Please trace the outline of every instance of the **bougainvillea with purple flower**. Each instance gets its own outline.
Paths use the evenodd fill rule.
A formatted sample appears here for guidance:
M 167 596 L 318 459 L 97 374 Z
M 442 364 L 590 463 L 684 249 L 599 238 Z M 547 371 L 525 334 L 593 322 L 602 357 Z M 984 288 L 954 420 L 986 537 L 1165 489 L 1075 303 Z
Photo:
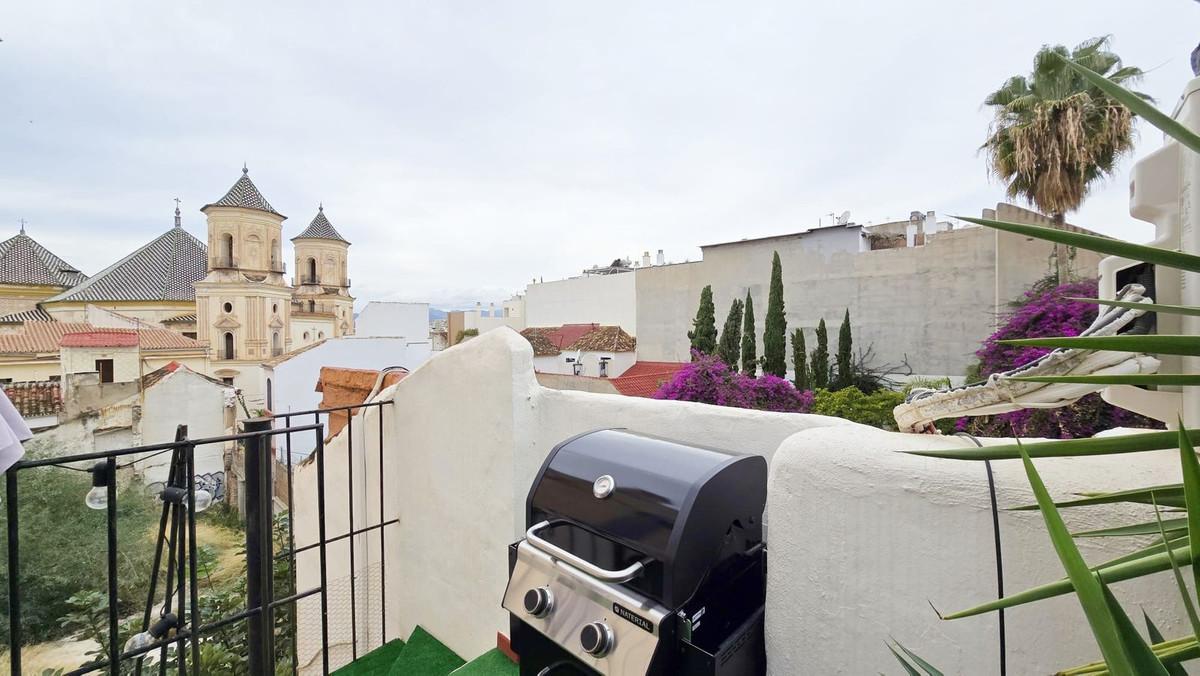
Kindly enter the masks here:
M 1025 293 L 997 331 L 987 338 L 976 354 L 979 360 L 978 375 L 982 379 L 994 373 L 1009 370 L 1034 360 L 1050 351 L 1046 348 L 1003 345 L 999 341 L 1017 338 L 1076 336 L 1086 329 L 1097 316 L 1097 304 L 1074 301 L 1068 298 L 1095 298 L 1097 293 L 1097 279 L 1073 282 L 1048 288 L 1040 285 Z M 1092 436 L 1097 432 L 1116 427 L 1161 427 L 1157 422 L 1104 402 L 1098 394 L 1090 394 L 1069 406 L 1052 409 L 1025 409 L 1005 414 L 975 418 L 960 418 L 954 429 L 989 436 L 1019 436 L 1059 438 L 1076 438 Z
M 808 412 L 813 403 L 813 393 L 809 391 L 800 392 L 788 380 L 767 374 L 755 379 L 733 370 L 716 356 L 693 352 L 693 361 L 679 370 L 671 380 L 665 383 L 653 397 L 660 399 L 690 401 L 742 408 L 782 412 Z

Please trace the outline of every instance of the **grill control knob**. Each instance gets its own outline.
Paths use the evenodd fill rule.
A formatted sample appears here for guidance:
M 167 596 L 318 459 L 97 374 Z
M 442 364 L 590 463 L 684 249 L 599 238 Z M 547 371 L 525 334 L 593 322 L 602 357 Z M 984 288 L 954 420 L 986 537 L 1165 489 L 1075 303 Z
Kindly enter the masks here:
M 614 638 L 611 628 L 603 622 L 592 622 L 583 627 L 580 634 L 580 643 L 584 651 L 595 657 L 603 657 L 609 653 L 613 646 Z
M 539 618 L 544 617 L 550 613 L 553 608 L 554 601 L 552 593 L 548 587 L 538 587 L 540 588 L 531 589 L 526 592 L 523 598 L 523 604 L 525 609 L 529 614 Z

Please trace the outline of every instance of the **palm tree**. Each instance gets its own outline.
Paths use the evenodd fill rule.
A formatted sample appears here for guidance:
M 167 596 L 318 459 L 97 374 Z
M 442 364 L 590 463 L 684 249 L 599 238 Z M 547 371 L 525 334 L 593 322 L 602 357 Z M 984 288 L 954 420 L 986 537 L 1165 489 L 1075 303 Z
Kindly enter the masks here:
M 993 107 L 995 116 L 984 146 L 992 173 L 1005 182 L 1009 198 L 1023 197 L 1042 212 L 1051 215 L 1057 227 L 1064 225 L 1066 213 L 1078 209 L 1093 182 L 1110 176 L 1119 160 L 1132 149 L 1134 113 L 1065 65 L 1069 59 L 1127 87 L 1142 77 L 1142 69 L 1123 65 L 1119 56 L 1108 50 L 1109 36 L 1090 39 L 1071 50 L 1061 46 L 1044 46 L 1035 54 L 1033 72 L 1028 76 L 1013 76 L 985 99 L 985 105 Z M 1055 257 L 1060 284 L 1066 281 L 1066 246 L 1056 244 Z

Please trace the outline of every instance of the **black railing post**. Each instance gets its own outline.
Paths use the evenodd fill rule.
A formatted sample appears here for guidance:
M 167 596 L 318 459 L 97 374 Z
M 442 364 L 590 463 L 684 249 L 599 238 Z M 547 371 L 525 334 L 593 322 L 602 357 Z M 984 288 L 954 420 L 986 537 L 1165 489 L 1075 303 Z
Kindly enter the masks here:
M 270 595 L 273 566 L 271 551 L 273 493 L 271 479 L 270 437 L 264 434 L 244 439 L 244 472 L 246 492 L 246 522 L 247 610 L 256 612 L 248 618 L 247 627 L 249 670 L 251 674 L 274 674 L 272 638 L 273 626 Z M 268 417 L 243 420 L 243 431 L 249 433 L 270 431 L 271 421 Z
M 18 499 L 17 467 L 10 467 L 6 473 L 6 494 L 7 536 L 9 613 L 9 629 L 10 671 L 15 676 L 21 676 L 21 617 L 20 594 Z
M 106 511 L 107 531 L 107 575 L 108 597 L 108 649 L 110 664 L 110 671 L 113 676 L 120 676 L 120 661 L 121 647 L 119 642 L 118 625 L 118 553 L 117 520 L 116 463 L 115 457 L 109 457 L 105 469 L 107 480 L 107 507 Z

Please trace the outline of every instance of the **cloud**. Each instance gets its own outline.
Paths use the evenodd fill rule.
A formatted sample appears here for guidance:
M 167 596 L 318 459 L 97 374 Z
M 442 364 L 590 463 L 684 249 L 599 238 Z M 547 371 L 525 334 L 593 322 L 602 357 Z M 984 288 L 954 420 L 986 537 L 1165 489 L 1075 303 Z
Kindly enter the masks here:
M 288 219 L 284 234 L 294 237 L 324 200 L 329 218 L 351 242 L 351 277 L 360 300 L 401 298 L 459 305 L 502 298 L 535 277 L 558 278 L 616 258 L 664 248 L 671 259 L 698 258 L 700 244 L 812 227 L 822 215 L 849 209 L 858 222 L 904 217 L 911 209 L 972 214 L 1004 198 L 977 152 L 990 118 L 979 102 L 1009 75 L 1029 71 L 1032 53 L 1044 42 L 1076 43 L 1094 35 L 1115 33 L 1115 49 L 1129 62 L 1151 70 L 1142 87 L 1169 109 L 1189 76 L 1198 6 L 1180 1 L 1155 7 L 1155 21 L 1132 20 L 1130 4 L 1114 0 L 992 3 L 756 3 L 751 7 L 673 0 L 659 3 L 357 3 L 343 7 L 303 3 L 272 7 L 241 3 L 10 3 L 0 9 L 0 87 L 6 98 L 0 110 L 0 225 L 28 218 L 32 235 L 87 272 L 95 272 L 170 226 L 174 196 L 184 199 L 186 227 L 203 238 L 201 205 L 221 197 L 246 161 L 259 188 Z M 1144 240 L 1153 232 L 1127 216 L 1127 160 L 1115 180 L 1099 188 L 1072 221 L 1109 234 Z M 1139 156 L 1158 147 L 1158 134 L 1143 130 Z

